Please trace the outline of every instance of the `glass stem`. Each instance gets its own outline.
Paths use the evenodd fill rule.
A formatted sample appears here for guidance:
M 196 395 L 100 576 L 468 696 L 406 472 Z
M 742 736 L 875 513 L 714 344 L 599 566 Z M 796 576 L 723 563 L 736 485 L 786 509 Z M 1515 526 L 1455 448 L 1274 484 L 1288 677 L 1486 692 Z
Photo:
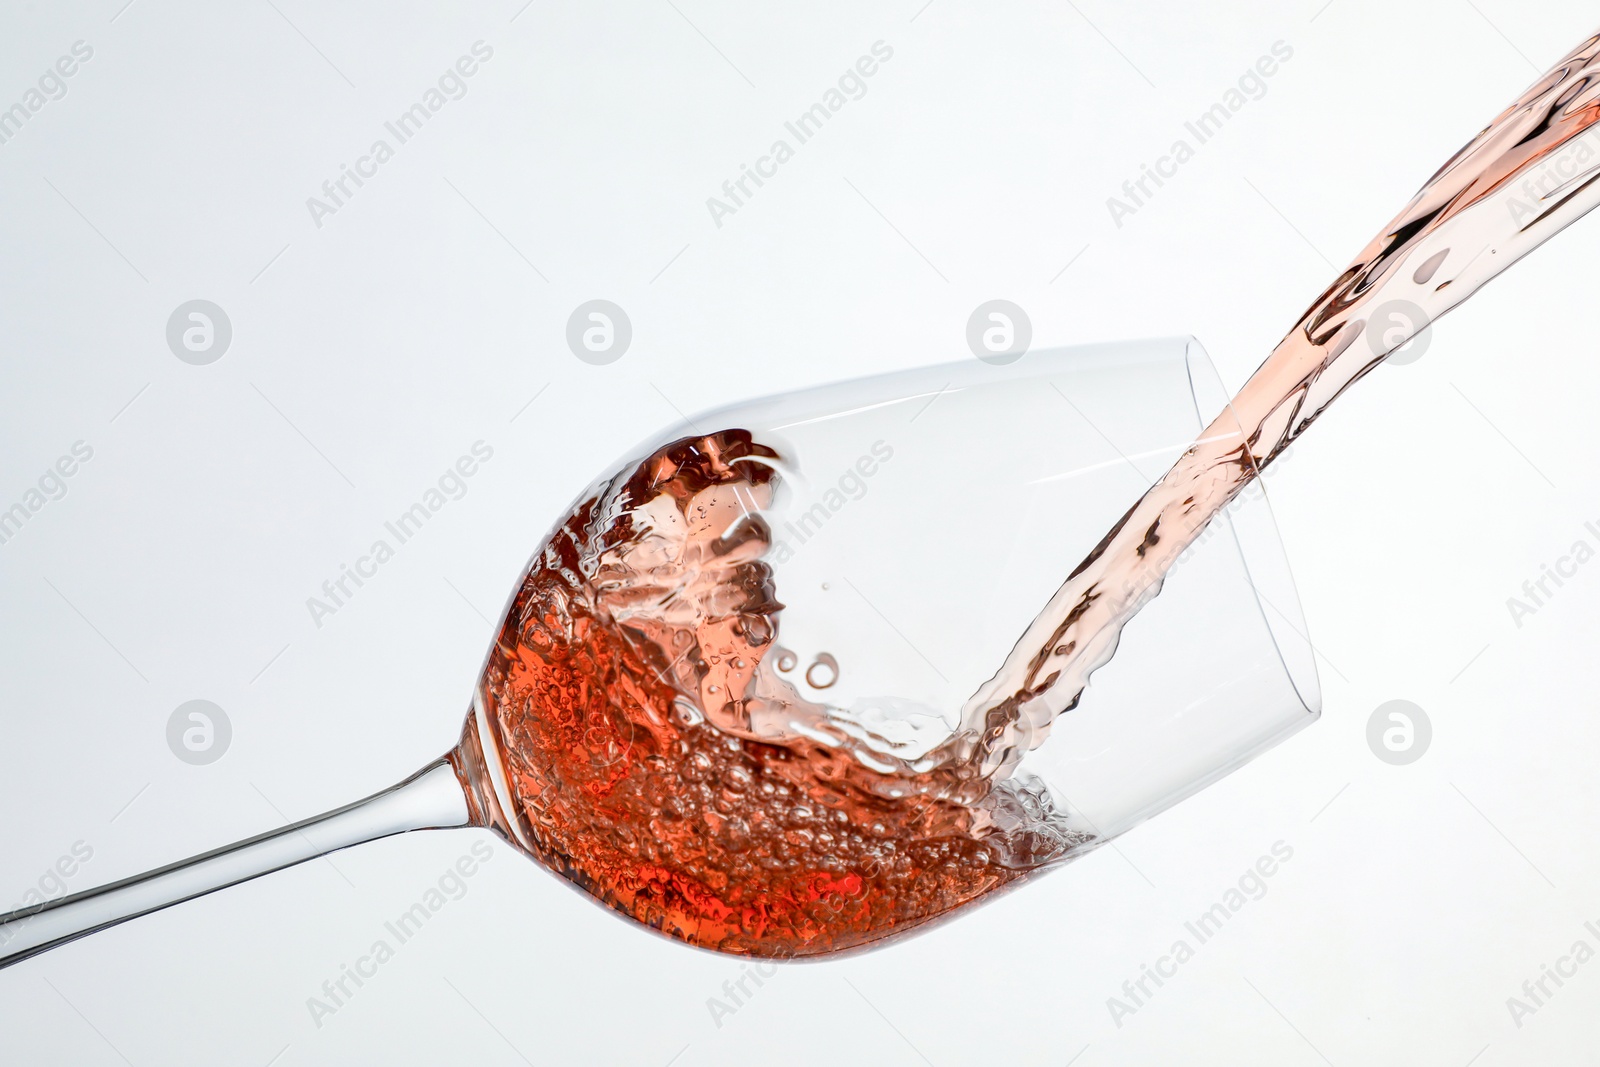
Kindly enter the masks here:
M 116 882 L 0 914 L 0 969 L 78 938 L 131 919 L 348 847 L 410 830 L 467 826 L 472 820 L 466 793 L 450 758 L 443 758 L 397 785 L 344 807 Z

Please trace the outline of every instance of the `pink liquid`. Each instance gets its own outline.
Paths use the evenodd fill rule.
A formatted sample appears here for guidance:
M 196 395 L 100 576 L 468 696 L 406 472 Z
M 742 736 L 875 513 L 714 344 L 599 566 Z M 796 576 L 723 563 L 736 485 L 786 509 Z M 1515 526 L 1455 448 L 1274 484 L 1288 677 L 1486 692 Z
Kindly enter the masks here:
M 766 661 L 777 656 L 782 605 L 764 557 L 772 536 L 761 522 L 735 522 L 768 501 L 777 474 L 752 458 L 776 454 L 740 428 L 679 440 L 597 486 L 556 529 L 533 562 L 498 637 L 455 763 L 477 806 L 476 816 L 595 898 L 655 930 L 706 948 L 779 958 L 847 951 L 905 932 L 1016 883 L 1094 843 L 1067 826 L 1042 785 L 1014 771 L 1054 718 L 1074 708 L 1092 672 L 1111 657 L 1125 623 L 1159 591 L 1165 573 L 1212 519 L 1340 394 L 1424 326 L 1591 208 L 1600 196 L 1600 155 L 1588 130 L 1600 116 L 1599 37 L 1586 40 L 1448 162 L 1314 302 L 1221 415 L 1072 572 L 988 683 L 969 699 L 951 736 L 913 764 L 884 754 L 891 746 L 802 698 Z

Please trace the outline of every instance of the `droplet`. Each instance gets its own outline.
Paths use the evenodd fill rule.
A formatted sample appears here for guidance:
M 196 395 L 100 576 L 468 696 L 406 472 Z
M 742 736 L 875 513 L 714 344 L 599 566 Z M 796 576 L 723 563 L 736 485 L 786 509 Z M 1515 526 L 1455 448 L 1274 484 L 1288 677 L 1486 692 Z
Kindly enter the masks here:
M 839 675 L 839 667 L 836 659 L 830 653 L 819 653 L 815 660 L 807 669 L 805 675 L 806 682 L 815 689 L 827 689 L 837 682 Z
M 1421 285 L 1429 282 L 1450 252 L 1448 248 L 1431 257 L 1419 266 L 1414 275 L 1413 279 L 1416 284 Z
M 784 672 L 792 671 L 798 663 L 798 657 L 790 650 L 779 648 L 777 650 L 776 665 L 778 670 Z

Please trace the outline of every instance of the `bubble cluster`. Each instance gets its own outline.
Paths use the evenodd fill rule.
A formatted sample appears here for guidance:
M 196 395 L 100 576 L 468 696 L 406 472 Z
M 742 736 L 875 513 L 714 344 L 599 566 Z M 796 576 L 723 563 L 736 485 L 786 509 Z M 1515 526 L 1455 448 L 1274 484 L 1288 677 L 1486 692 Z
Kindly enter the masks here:
M 998 783 L 977 802 L 961 802 L 886 781 L 861 789 L 854 757 L 809 739 L 768 743 L 749 734 L 765 703 L 801 698 L 760 671 L 769 655 L 779 671 L 795 671 L 799 660 L 775 644 L 778 609 L 758 541 L 727 542 L 737 511 L 726 504 L 732 491 L 758 495 L 773 468 L 738 462 L 760 446 L 736 431 L 676 443 L 648 458 L 630 478 L 603 485 L 558 528 L 526 576 L 491 656 L 481 696 L 502 752 L 520 832 L 537 859 L 610 906 L 660 932 L 708 948 L 781 959 L 854 949 L 904 932 L 1009 886 L 1089 842 L 1066 828 L 1043 786 L 1020 777 Z M 802 672 L 813 688 L 830 686 L 840 673 L 835 657 L 822 653 Z

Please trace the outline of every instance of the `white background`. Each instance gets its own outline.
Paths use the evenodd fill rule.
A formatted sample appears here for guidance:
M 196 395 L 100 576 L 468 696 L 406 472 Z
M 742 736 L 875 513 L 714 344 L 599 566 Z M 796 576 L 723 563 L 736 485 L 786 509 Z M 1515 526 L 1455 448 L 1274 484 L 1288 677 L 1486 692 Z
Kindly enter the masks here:
M 1194 332 L 1236 388 L 1333 274 L 1449 155 L 1593 27 L 1588 5 L 1494 0 L 1143 2 L 746 5 L 695 0 L 586 4 L 344 5 L 109 0 L 91 5 L 7 4 L 0 28 L 0 106 L 10 106 L 78 39 L 95 55 L 0 153 L 0 508 L 11 505 L 80 438 L 95 456 L 0 552 L 0 899 L 16 901 L 80 840 L 94 855 L 70 883 L 78 890 L 318 812 L 390 784 L 451 746 L 497 610 L 526 557 L 573 494 L 642 435 L 697 407 L 873 371 L 966 357 L 964 322 L 978 302 L 1002 296 L 1028 309 L 1037 346 Z M 468 849 L 472 834 L 416 834 L 361 848 L 137 921 L 0 972 L 0 1061 L 8 1064 L 745 1063 L 1492 1065 L 1591 1063 L 1600 963 L 1589 963 L 1519 1028 L 1505 1002 L 1600 920 L 1595 670 L 1600 564 L 1583 570 L 1519 629 L 1505 602 L 1598 521 L 1592 313 L 1600 223 L 1584 219 L 1438 325 L 1424 358 L 1361 381 L 1298 446 L 1271 485 L 1322 666 L 1325 718 L 1264 758 L 1083 861 L 927 935 L 856 960 L 786 968 L 719 1028 L 705 1005 L 741 964 L 665 942 L 607 914 L 506 848 L 338 1014 L 315 1025 L 305 1003 Z M 320 630 L 304 603 L 480 438 L 495 454 L 456 500 Z M 1116 228 L 1104 203 L 1280 39 L 1295 55 L 1147 206 Z M 829 125 L 719 229 L 704 204 L 879 39 L 895 54 Z M 336 214 L 315 227 L 305 203 L 480 38 L 494 58 Z M 1280 839 L 1295 855 L 1223 931 L 1120 1028 L 1106 1005 Z M 580 363 L 562 339 L 571 309 L 597 296 L 621 303 L 635 324 L 633 347 L 610 367 Z M 1432 748 L 1412 766 L 1386 766 L 1366 746 L 1367 717 L 1393 697 L 1417 701 L 1434 723 Z M 168 314 L 194 297 L 218 302 L 233 321 L 233 346 L 212 366 L 185 365 L 165 345 Z M 226 708 L 235 737 L 219 763 L 189 767 L 166 748 L 167 716 L 195 697 Z

